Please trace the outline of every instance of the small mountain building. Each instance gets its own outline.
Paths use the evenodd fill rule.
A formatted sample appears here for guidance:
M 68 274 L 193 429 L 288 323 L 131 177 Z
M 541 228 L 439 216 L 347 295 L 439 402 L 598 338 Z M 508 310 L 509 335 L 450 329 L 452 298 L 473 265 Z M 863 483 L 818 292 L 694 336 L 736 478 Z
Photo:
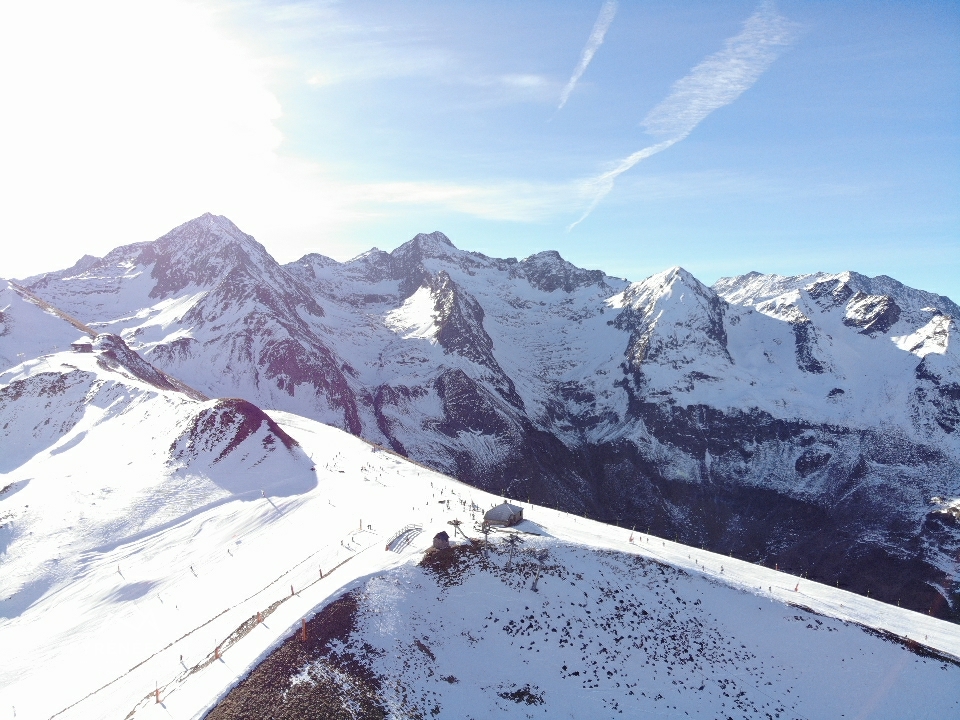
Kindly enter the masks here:
M 91 338 L 84 336 L 71 343 L 71 347 L 74 352 L 83 353 L 93 353 L 93 343 Z
M 438 549 L 445 549 L 450 547 L 449 535 L 445 531 L 441 531 L 434 536 L 433 541 L 433 548 Z
M 523 520 L 523 508 L 505 502 L 486 512 L 484 516 L 484 522 L 489 525 L 508 526 L 512 526 L 517 524 Z

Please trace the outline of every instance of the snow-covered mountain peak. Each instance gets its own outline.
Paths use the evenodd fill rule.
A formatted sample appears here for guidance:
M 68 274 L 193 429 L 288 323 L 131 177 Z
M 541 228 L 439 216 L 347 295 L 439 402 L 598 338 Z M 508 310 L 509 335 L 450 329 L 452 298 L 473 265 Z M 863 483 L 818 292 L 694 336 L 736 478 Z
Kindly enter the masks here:
M 589 285 L 599 285 L 606 286 L 604 273 L 599 270 L 588 270 L 577 267 L 563 258 L 557 251 L 550 250 L 531 255 L 519 263 L 526 278 L 533 286 L 546 292 L 552 292 L 560 288 L 567 293 L 571 293 L 578 288 Z
M 704 355 L 723 358 L 726 363 L 730 361 L 724 324 L 725 304 L 714 291 L 681 267 L 673 267 L 632 285 L 625 290 L 619 303 L 623 310 L 616 320 L 617 327 L 632 332 L 627 355 L 631 364 L 636 370 L 644 363 L 656 362 L 676 369 L 696 363 Z
M 68 276 L 78 275 L 100 262 L 101 258 L 88 254 L 84 254 L 74 265 L 64 271 L 65 275 Z
M 743 275 L 721 278 L 713 284 L 712 289 L 727 302 L 733 305 L 755 306 L 760 303 L 800 289 L 829 278 L 834 277 L 825 273 L 817 273 L 794 276 L 783 276 L 775 274 L 764 274 L 754 271 Z
M 212 269 L 219 265 L 235 262 L 245 256 L 259 259 L 269 256 L 265 248 L 251 236 L 244 233 L 228 218 L 207 213 L 173 229 L 155 241 L 146 245 L 148 249 L 141 261 L 147 263 L 153 259 L 175 261 L 186 264 L 185 270 L 196 274 L 195 266 Z M 210 272 L 201 274 L 210 278 Z
M 181 224 L 159 239 L 167 243 L 177 242 L 183 246 L 196 243 L 207 243 L 208 247 L 224 242 L 243 243 L 253 241 L 253 238 L 242 231 L 227 217 L 213 214 L 209 212 Z
M 369 281 L 377 282 L 388 279 L 396 279 L 397 273 L 393 256 L 390 254 L 375 247 L 345 262 L 341 267 L 343 271 L 347 276 Z
M 419 243 L 422 245 L 431 245 L 440 244 L 455 248 L 456 247 L 448 237 L 443 233 L 439 231 L 435 231 L 431 233 L 418 233 L 412 240 Z
M 624 304 L 636 308 L 664 298 L 669 298 L 676 295 L 679 302 L 684 302 L 687 293 L 708 300 L 717 296 L 715 292 L 696 278 L 682 267 L 674 266 L 633 284 L 624 291 Z
M 310 253 L 297 260 L 284 266 L 285 270 L 292 271 L 298 274 L 302 273 L 308 278 L 315 279 L 319 276 L 318 272 L 328 268 L 340 265 L 340 263 L 334 259 L 318 253 Z
M 887 296 L 898 306 L 912 316 L 926 308 L 932 308 L 954 317 L 960 317 L 960 307 L 949 298 L 913 288 L 885 275 L 870 277 L 854 271 L 846 271 L 838 273 L 821 272 L 791 276 L 752 272 L 738 276 L 721 278 L 713 285 L 713 289 L 730 304 L 754 306 L 792 292 L 806 292 L 824 307 L 845 305 L 856 292 L 869 296 Z
M 420 233 L 410 240 L 400 246 L 390 253 L 393 258 L 403 263 L 407 258 L 417 257 L 419 259 L 428 258 L 443 258 L 458 250 L 449 238 L 439 230 L 431 233 Z
M 209 289 L 225 282 L 254 278 L 254 282 L 278 287 L 288 284 L 288 279 L 278 277 L 283 272 L 263 246 L 252 237 L 241 232 L 229 219 L 208 213 L 178 226 L 155 241 L 135 243 L 117 248 L 101 259 L 81 262 L 69 269 L 37 276 L 24 281 L 28 288 L 57 305 L 89 318 L 99 315 L 109 306 L 114 317 L 137 313 L 145 307 L 185 292 L 194 294 L 201 288 Z
M 140 264 L 153 264 L 151 275 L 157 282 L 150 295 L 161 298 L 192 285 L 205 286 L 216 284 L 240 266 L 255 271 L 275 268 L 276 263 L 263 246 L 252 237 L 242 232 L 228 218 L 207 213 L 176 228 L 149 245 L 139 257 Z
M 702 283 L 686 270 L 677 266 L 653 275 L 640 282 L 633 283 L 622 294 L 622 299 L 616 304 L 648 316 L 677 313 L 687 316 L 697 312 L 697 308 L 711 309 L 715 314 L 719 298 L 713 290 Z

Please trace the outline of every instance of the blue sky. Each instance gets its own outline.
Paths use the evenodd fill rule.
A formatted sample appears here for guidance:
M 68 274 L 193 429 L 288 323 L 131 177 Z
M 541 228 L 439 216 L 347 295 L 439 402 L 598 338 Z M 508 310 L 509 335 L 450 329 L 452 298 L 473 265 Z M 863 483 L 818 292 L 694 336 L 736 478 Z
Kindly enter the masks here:
M 53 21 L 28 9 L 5 10 L 4 62 L 16 111 L 0 125 L 1 149 L 14 160 L 1 169 L 8 231 L 19 242 L 1 275 L 16 276 L 69 265 L 85 251 L 100 255 L 119 243 L 150 239 L 204 210 L 226 214 L 285 262 L 313 250 L 344 260 L 375 245 L 389 250 L 420 231 L 443 230 L 461 247 L 506 258 L 554 248 L 576 264 L 635 279 L 677 264 L 706 281 L 752 270 L 790 274 L 822 270 L 888 274 L 916 287 L 960 297 L 960 4 L 941 2 L 480 2 L 142 2 L 92 1 L 80 10 L 65 2 Z M 628 157 L 659 144 L 666 146 L 633 164 Z

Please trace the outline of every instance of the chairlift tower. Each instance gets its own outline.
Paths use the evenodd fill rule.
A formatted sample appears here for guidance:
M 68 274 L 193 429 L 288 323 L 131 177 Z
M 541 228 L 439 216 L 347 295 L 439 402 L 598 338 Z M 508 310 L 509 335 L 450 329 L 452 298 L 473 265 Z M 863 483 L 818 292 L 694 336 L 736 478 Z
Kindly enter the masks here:
M 509 572 L 512 566 L 512 557 L 518 544 L 522 543 L 522 540 L 517 533 L 511 533 L 507 539 L 507 543 L 509 547 L 509 556 L 506 570 Z

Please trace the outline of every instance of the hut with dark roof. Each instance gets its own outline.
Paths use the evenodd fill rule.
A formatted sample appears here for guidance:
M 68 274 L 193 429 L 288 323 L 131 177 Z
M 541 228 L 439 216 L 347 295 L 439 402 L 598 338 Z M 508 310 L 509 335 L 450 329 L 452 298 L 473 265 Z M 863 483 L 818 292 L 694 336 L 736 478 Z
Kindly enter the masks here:
M 449 536 L 445 531 L 441 531 L 434 536 L 433 541 L 433 548 L 438 549 L 445 549 L 450 547 Z

